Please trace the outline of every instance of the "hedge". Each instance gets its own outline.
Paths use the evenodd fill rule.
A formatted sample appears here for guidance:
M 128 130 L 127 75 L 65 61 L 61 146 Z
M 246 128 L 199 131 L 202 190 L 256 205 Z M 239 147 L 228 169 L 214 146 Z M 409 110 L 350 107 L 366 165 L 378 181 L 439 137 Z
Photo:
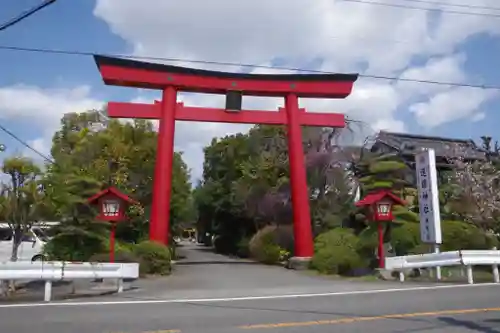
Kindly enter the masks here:
M 362 258 L 358 252 L 359 246 L 359 238 L 355 235 L 351 229 L 341 228 L 336 228 L 318 236 L 315 241 L 315 253 L 311 263 L 311 267 L 325 274 L 338 274 L 342 275 L 351 274 L 354 270 L 367 267 L 367 261 Z

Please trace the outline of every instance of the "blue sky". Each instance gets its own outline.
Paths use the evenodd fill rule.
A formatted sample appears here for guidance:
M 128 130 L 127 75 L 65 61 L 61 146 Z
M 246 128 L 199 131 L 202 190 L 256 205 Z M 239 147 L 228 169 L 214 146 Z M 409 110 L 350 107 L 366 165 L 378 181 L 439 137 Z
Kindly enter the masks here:
M 146 32 L 138 37 L 129 32 L 125 39 L 119 35 L 125 35 L 123 22 L 120 24 L 111 8 L 113 0 L 102 0 L 108 4 L 105 11 L 110 18 L 107 22 L 94 16 L 95 0 L 59 0 L 58 2 L 20 23 L 0 33 L 0 45 L 98 52 L 103 53 L 141 53 L 139 45 L 148 45 L 152 56 L 165 55 L 178 55 L 171 47 L 163 52 L 162 45 L 156 47 L 162 54 L 154 53 L 155 48 L 152 41 L 144 37 Z M 0 90 L 24 85 L 44 91 L 52 89 L 60 89 L 63 95 L 65 90 L 86 86 L 90 87 L 90 92 L 83 94 L 88 98 L 98 101 L 117 100 L 130 100 L 141 96 L 150 98 L 153 94 L 142 94 L 132 89 L 108 87 L 103 84 L 92 58 L 87 56 L 74 56 L 0 50 L 1 73 L 0 78 Z M 391 115 L 393 120 L 401 121 L 409 132 L 433 135 L 469 138 L 477 138 L 482 135 L 496 136 L 498 124 L 500 124 L 500 99 L 496 96 L 487 99 L 475 112 L 482 112 L 486 115 L 482 121 L 472 122 L 469 116 L 434 127 L 420 126 L 412 113 L 408 111 L 413 102 L 400 103 Z M 485 33 L 479 33 L 456 45 L 450 54 L 464 54 L 466 59 L 462 69 L 466 75 L 464 82 L 500 86 L 500 37 Z M 0 103 L 0 122 L 27 142 L 47 135 L 47 125 L 37 119 L 44 118 L 43 114 L 32 117 L 36 110 L 22 113 L 23 105 L 15 107 L 9 104 L 20 103 L 14 100 L 4 104 Z M 16 15 L 21 11 L 34 5 L 41 0 L 3 0 L 0 12 L 0 20 L 5 21 Z M 432 57 L 422 56 L 414 56 L 408 66 L 390 71 L 389 76 L 398 75 L 413 66 L 424 63 Z M 324 59 L 315 55 L 308 58 L 301 55 L 299 64 L 292 63 L 304 67 L 320 66 Z M 0 138 L 8 147 L 8 152 L 23 151 L 23 147 L 17 143 L 4 133 L 0 131 Z M 285 49 L 283 54 L 273 54 L 268 62 L 286 65 L 292 64 L 290 56 Z M 206 52 L 206 59 L 201 52 L 195 53 L 190 49 L 193 58 L 227 61 L 235 60 L 221 57 L 214 59 L 214 52 Z M 371 112 L 370 100 L 362 108 L 354 113 L 353 118 Z M 179 28 L 176 33 L 181 47 L 183 30 Z M 384 75 L 388 73 L 374 70 L 369 73 Z M 171 19 L 167 10 L 164 14 L 164 21 Z M 432 77 L 436 80 L 449 81 L 446 77 Z M 164 43 L 169 43 L 169 37 L 165 34 Z M 262 57 L 256 56 L 256 62 L 261 62 Z M 364 82 L 361 78 L 354 89 Z M 153 24 L 165 24 L 160 19 Z M 215 132 L 207 130 L 208 137 Z M 48 112 L 41 107 L 39 113 Z M 357 43 L 357 47 L 363 47 L 363 43 Z M 161 45 L 162 37 L 156 39 Z M 500 25 L 500 19 L 495 23 Z M 392 82 L 377 82 L 387 84 Z M 241 62 L 248 62 L 246 58 Z M 225 134 L 221 127 L 221 134 Z

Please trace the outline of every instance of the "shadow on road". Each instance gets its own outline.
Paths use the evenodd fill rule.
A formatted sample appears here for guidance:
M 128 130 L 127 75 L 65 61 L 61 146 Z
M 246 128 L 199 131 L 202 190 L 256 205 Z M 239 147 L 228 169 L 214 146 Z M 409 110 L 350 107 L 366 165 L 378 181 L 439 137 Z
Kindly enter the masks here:
M 209 264 L 215 265 L 219 264 L 230 265 L 259 265 L 259 263 L 250 261 L 236 261 L 214 260 L 208 260 L 210 261 L 202 260 L 198 261 L 194 260 L 187 260 L 183 259 L 176 262 L 177 267 L 178 266 L 187 265 L 211 265 Z
M 45 285 L 45 280 L 33 280 L 18 286 L 18 289 L 35 290 L 40 290 L 44 289 Z M 52 287 L 54 288 L 68 286 L 71 284 L 71 281 L 53 281 L 52 283 Z
M 203 247 L 195 247 L 191 248 L 191 250 L 201 252 L 207 252 L 216 254 L 215 253 L 215 252 L 213 248 L 211 247 L 205 246 Z
M 476 332 L 487 333 L 500 333 L 500 325 L 497 320 L 497 325 L 496 323 L 497 328 L 486 326 L 476 322 L 448 317 L 439 317 L 438 320 L 445 322 L 448 326 L 453 327 L 460 327 L 469 329 Z M 490 320 L 491 323 L 494 320 Z
M 193 244 L 191 244 L 179 249 L 179 255 L 182 257 L 176 261 L 176 265 L 180 266 L 193 265 L 227 265 L 259 265 L 259 263 L 254 261 L 237 257 L 219 254 L 214 251 L 213 247 L 203 246 L 197 246 Z

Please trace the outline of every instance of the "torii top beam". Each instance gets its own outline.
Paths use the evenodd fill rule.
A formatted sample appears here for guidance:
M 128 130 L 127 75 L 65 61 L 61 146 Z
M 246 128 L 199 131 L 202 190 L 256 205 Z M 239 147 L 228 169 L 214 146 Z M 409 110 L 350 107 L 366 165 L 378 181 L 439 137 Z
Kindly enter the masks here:
M 244 95 L 261 96 L 283 96 L 292 93 L 299 97 L 320 98 L 345 98 L 351 93 L 354 83 L 357 79 L 358 74 L 260 74 L 230 73 L 189 68 L 138 61 L 126 59 L 101 56 L 95 55 L 94 58 L 104 81 L 106 85 L 124 86 L 151 89 L 163 89 L 167 86 L 174 86 L 178 91 L 205 93 L 224 94 L 231 90 L 241 91 Z

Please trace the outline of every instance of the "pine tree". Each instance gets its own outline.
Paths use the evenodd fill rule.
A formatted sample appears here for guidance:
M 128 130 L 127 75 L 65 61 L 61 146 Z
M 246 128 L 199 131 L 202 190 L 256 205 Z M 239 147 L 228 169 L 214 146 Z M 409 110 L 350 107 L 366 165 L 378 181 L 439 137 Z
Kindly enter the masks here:
M 399 155 L 393 154 L 383 154 L 385 155 L 370 156 L 360 162 L 356 167 L 361 189 L 361 197 L 378 190 L 389 190 L 402 198 L 412 197 L 417 198 L 416 191 L 408 180 L 408 175 L 414 172 Z M 394 223 L 386 223 L 384 233 L 384 243 L 390 243 L 394 224 L 401 224 L 411 222 L 418 222 L 418 215 L 410 210 L 408 206 L 393 206 Z M 368 244 L 375 247 L 377 243 L 376 239 L 377 229 L 375 223 L 369 220 L 369 217 L 363 214 L 367 210 L 361 210 L 358 214 L 358 220 L 363 221 L 365 227 L 359 236 Z M 414 203 L 410 204 L 413 208 Z

